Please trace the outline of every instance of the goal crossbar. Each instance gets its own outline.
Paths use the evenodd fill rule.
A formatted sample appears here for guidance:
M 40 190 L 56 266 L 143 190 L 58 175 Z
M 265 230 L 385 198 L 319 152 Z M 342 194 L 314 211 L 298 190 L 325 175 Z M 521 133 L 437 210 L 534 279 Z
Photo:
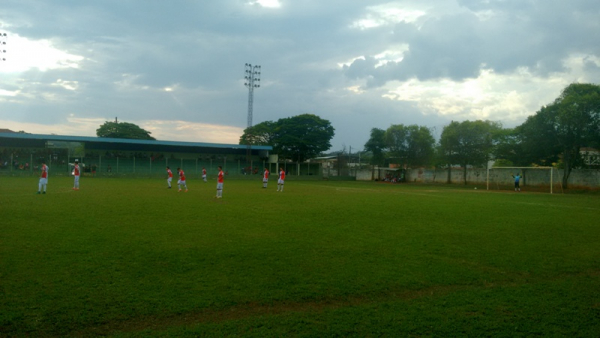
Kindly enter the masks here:
M 541 166 L 539 167 L 497 167 L 487 168 L 486 187 L 488 191 L 489 189 L 489 173 L 491 169 L 507 169 L 534 170 L 538 169 L 545 170 L 550 170 L 550 192 L 552 195 L 553 191 L 553 172 L 554 167 L 548 166 Z

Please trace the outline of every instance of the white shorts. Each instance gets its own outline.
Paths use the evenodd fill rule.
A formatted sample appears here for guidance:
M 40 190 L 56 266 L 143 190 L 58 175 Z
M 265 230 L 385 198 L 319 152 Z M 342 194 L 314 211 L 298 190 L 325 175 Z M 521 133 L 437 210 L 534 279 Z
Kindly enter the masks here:
M 219 190 L 222 190 L 223 188 L 223 183 L 217 183 L 217 188 L 215 189 Z
M 177 184 L 180 185 L 186 185 L 186 181 L 184 180 L 178 180 Z
M 263 183 L 268 183 L 268 178 L 263 178 Z
M 278 184 L 284 185 L 282 184 L 284 184 L 284 180 L 280 179 L 278 179 Z
M 48 179 L 46 178 L 40 178 L 39 183 L 39 184 L 46 185 L 48 181 Z
M 170 183 L 171 183 L 172 179 L 172 177 L 170 177 L 166 180 Z

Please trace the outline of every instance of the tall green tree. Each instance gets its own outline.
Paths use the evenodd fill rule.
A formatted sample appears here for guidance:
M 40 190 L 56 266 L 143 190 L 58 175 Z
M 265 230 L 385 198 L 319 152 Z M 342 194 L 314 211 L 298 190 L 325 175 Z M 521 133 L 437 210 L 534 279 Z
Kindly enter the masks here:
M 278 120 L 275 132 L 275 138 L 274 151 L 284 157 L 296 162 L 302 162 L 306 160 L 317 156 L 321 153 L 331 148 L 331 140 L 335 134 L 335 130 L 329 121 L 312 114 L 304 114 Z
M 452 164 L 453 165 L 459 164 L 463 169 L 463 174 L 464 184 L 467 184 L 467 168 L 469 165 L 474 166 L 482 166 L 486 165 L 491 156 L 494 149 L 494 138 L 502 126 L 497 122 L 477 120 L 478 121 L 467 121 L 459 122 L 453 121 L 448 125 L 444 127 L 440 140 L 440 150 L 443 157 L 446 161 L 448 169 L 448 182 L 450 182 Z
M 135 139 L 148 140 L 155 140 L 155 137 L 150 136 L 151 132 L 145 130 L 134 124 L 125 122 L 113 122 L 107 121 L 96 130 L 97 137 L 110 138 Z
M 406 126 L 402 124 L 390 126 L 385 132 L 384 139 L 391 156 L 399 158 L 400 162 L 408 166 L 421 166 L 430 164 L 433 158 L 435 141 L 429 128 L 423 126 L 413 125 Z
M 371 165 L 383 165 L 385 161 L 385 152 L 387 147 L 385 141 L 385 130 L 377 128 L 372 128 L 371 131 L 369 140 L 365 143 L 364 148 L 367 151 L 371 152 L 373 155 L 370 160 Z
M 600 85 L 573 83 L 565 88 L 557 99 L 551 104 L 540 109 L 534 116 L 530 116 L 519 128 L 526 155 L 533 159 L 534 163 L 541 163 L 560 156 L 564 166 L 562 182 L 564 187 L 568 187 L 568 181 L 572 168 L 581 162 L 580 149 L 585 146 L 590 146 L 600 144 Z
M 266 121 L 245 129 L 243 134 L 240 138 L 239 143 L 241 145 L 273 145 L 275 142 L 275 131 L 277 127 L 277 123 L 272 121 Z
M 330 142 L 334 135 L 335 130 L 329 121 L 312 114 L 305 114 L 287 118 L 282 118 L 275 122 L 271 121 L 267 121 L 246 129 L 240 139 L 240 144 L 265 145 L 269 145 L 273 146 L 273 151 L 284 158 L 290 159 L 296 162 L 302 162 L 306 160 L 317 156 L 322 152 L 327 150 L 332 147 Z
M 499 129 L 494 138 L 495 143 L 493 153 L 496 161 L 495 165 L 510 166 L 527 166 L 530 162 L 523 155 L 524 151 L 519 134 L 515 128 Z

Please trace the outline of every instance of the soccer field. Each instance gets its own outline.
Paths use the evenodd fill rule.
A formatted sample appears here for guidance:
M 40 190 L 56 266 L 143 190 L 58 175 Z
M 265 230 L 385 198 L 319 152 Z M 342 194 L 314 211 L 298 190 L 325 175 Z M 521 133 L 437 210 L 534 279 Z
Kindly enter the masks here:
M 600 329 L 600 196 L 591 194 L 568 194 L 489 192 L 456 186 L 391 185 L 373 182 L 334 182 L 287 180 L 284 193 L 277 192 L 274 178 L 264 190 L 259 175 L 255 181 L 225 179 L 223 199 L 214 199 L 216 180 L 205 183 L 196 178 L 188 178 L 189 193 L 166 189 L 166 179 L 81 178 L 81 191 L 72 191 L 72 177 L 50 177 L 47 195 L 36 195 L 38 178 L 0 177 L 0 337 L 78 337 L 101 336 L 127 337 L 316 336 L 564 336 L 597 337 Z

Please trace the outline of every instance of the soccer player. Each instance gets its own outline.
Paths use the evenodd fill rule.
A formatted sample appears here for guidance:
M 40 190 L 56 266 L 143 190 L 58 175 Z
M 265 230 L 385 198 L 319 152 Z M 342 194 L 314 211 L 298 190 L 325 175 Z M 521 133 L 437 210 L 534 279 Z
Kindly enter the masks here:
M 269 175 L 270 174 L 267 168 L 265 166 L 263 176 L 263 188 L 267 188 L 267 186 Z
M 216 191 L 216 198 L 222 198 L 222 194 L 224 178 L 224 174 L 221 166 L 218 166 L 219 173 L 218 174 L 218 179 Z
M 186 178 L 184 172 L 181 168 L 177 168 L 178 174 L 179 172 L 179 177 L 180 177 L 177 184 L 179 189 L 178 192 L 181 192 L 183 187 L 185 188 L 185 192 L 188 192 L 188 189 L 186 183 Z
M 171 189 L 172 187 L 171 183 L 173 178 L 173 174 L 168 165 L 166 168 L 168 177 L 167 180 L 168 185 L 168 189 Z
M 202 178 L 205 183 L 207 182 L 207 172 L 204 166 L 202 169 Z
M 517 175 L 512 175 L 512 176 L 515 180 L 514 186 L 516 191 L 520 192 L 521 191 L 520 186 L 520 180 L 522 176 L 519 174 L 515 174 Z
M 283 168 L 283 166 L 280 170 L 278 182 L 278 186 L 277 191 L 279 191 L 283 192 L 285 176 L 285 172 Z
M 46 194 L 46 191 L 48 179 L 48 168 L 44 161 L 43 163 L 42 161 L 40 180 L 39 178 L 39 183 L 38 190 L 37 194 Z M 43 193 L 42 190 L 42 186 L 43 188 Z
M 79 190 L 79 185 L 80 171 L 79 164 L 78 160 L 75 160 L 74 165 L 73 173 L 74 177 L 74 185 L 73 190 Z

